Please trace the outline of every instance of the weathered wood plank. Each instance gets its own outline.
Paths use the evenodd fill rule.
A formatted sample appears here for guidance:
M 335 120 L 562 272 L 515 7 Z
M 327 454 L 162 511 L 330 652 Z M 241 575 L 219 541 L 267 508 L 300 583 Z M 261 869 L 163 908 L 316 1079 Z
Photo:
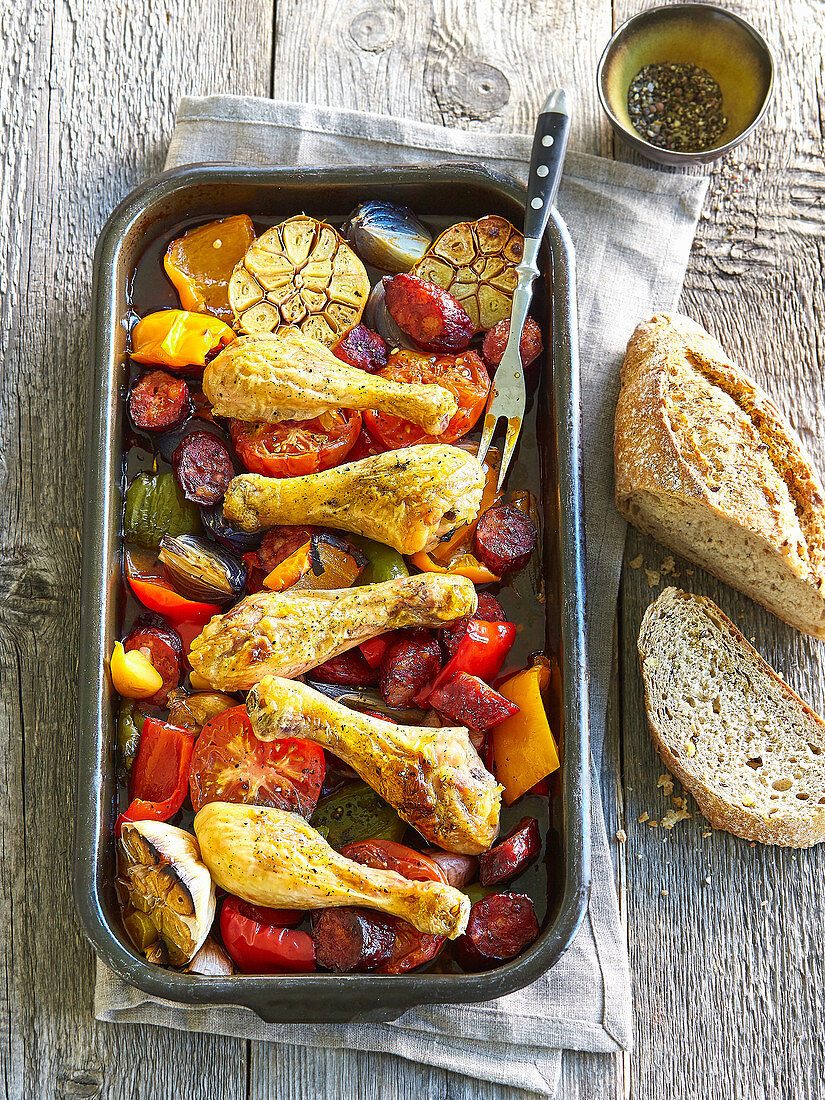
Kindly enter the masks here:
M 502 0 L 494 5 L 465 0 L 430 0 L 420 3 L 396 3 L 386 0 L 366 5 L 356 0 L 315 0 L 310 19 L 306 0 L 279 0 L 273 90 L 274 96 L 398 115 L 465 129 L 531 132 L 537 111 L 551 87 L 563 84 L 571 93 L 573 121 L 570 146 L 585 152 L 608 154 L 611 144 L 609 131 L 592 91 L 596 52 L 611 34 L 610 6 L 600 0 L 564 0 L 550 5 L 539 0 Z
M 245 1092 L 247 1044 L 237 1040 L 183 1036 L 153 1028 L 96 1026 L 91 1015 L 93 956 L 76 927 L 71 897 L 70 845 L 74 797 L 73 731 L 76 668 L 85 381 L 92 253 L 97 230 L 126 191 L 160 167 L 179 95 L 225 87 L 228 70 L 237 90 L 267 93 L 271 60 L 271 4 L 249 0 L 238 3 L 172 0 L 161 8 L 147 0 L 117 7 L 85 0 L 59 5 L 37 2 L 2 6 L 5 65 L 0 76 L 0 129 L 4 158 L 0 230 L 5 246 L 0 257 L 0 454 L 0 681 L 3 687 L 0 723 L 2 871 L 0 878 L 0 947 L 4 1095 L 15 1098 L 68 1097 L 237 1097 Z
M 821 888 L 825 862 L 822 848 L 797 853 L 756 846 L 710 829 L 698 813 L 669 833 L 637 820 L 645 812 L 658 821 L 669 803 L 656 784 L 663 770 L 648 740 L 634 643 L 644 609 L 668 581 L 712 597 L 796 689 L 820 709 L 825 697 L 825 653 L 822 644 L 799 635 L 745 598 L 677 558 L 676 573 L 650 588 L 644 568 L 625 568 L 622 589 L 621 668 L 628 845 L 627 869 L 632 968 L 635 976 L 637 1021 L 632 1096 L 820 1097 L 825 1025 L 815 1002 L 825 974 L 821 945 L 825 922 Z M 733 357 L 753 373 L 789 416 L 824 472 L 822 338 L 825 303 L 823 248 L 825 176 L 822 159 L 822 58 L 825 24 L 819 7 L 765 6 L 750 0 L 733 7 L 765 32 L 778 54 L 777 99 L 762 130 L 713 170 L 710 195 L 689 268 L 682 308 L 718 335 Z M 654 571 L 668 555 L 661 547 L 633 531 L 627 540 L 626 563 L 641 555 Z M 617 22 L 639 5 L 623 0 L 615 5 Z

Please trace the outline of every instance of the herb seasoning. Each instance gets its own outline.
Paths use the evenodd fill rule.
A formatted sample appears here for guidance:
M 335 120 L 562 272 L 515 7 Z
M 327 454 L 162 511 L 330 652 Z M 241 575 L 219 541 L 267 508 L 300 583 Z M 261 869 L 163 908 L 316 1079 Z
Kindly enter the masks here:
M 691 152 L 712 148 L 727 125 L 727 120 L 723 113 L 722 93 L 716 80 L 704 69 L 692 64 L 666 62 L 647 65 L 633 78 L 628 91 L 628 111 L 634 127 L 642 137 L 652 144 L 669 150 Z

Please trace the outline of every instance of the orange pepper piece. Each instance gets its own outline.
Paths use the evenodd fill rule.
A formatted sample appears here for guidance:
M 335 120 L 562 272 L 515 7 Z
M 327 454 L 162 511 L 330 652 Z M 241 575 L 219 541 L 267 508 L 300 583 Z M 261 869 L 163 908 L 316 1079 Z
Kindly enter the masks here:
M 460 554 L 447 564 L 442 566 L 436 562 L 431 554 L 422 551 L 410 557 L 411 563 L 417 568 L 423 571 L 464 577 L 476 584 L 493 583 L 502 580 L 481 563 L 470 553 Z
M 551 670 L 545 664 L 537 664 L 514 675 L 498 688 L 501 695 L 519 706 L 519 712 L 490 731 L 494 771 L 497 779 L 504 787 L 503 800 L 508 806 L 559 767 L 558 749 L 546 715 L 542 694 L 551 681 Z
M 182 306 L 187 310 L 212 314 L 230 324 L 233 320 L 233 312 L 228 299 L 228 284 L 235 266 L 240 262 L 255 238 L 255 232 L 251 219 L 246 215 L 236 215 L 208 223 L 190 230 L 170 243 L 164 258 L 164 269 L 178 292 Z
M 206 365 L 208 355 L 219 350 L 235 339 L 236 334 L 230 327 L 217 318 L 197 313 L 179 310 L 164 310 L 147 315 L 136 323 L 131 333 L 132 345 L 131 358 L 140 363 L 157 363 L 174 370 L 201 369 Z
M 262 586 L 274 592 L 281 592 L 293 586 L 310 568 L 311 563 L 310 559 L 311 541 L 308 541 L 276 566 L 262 581 Z

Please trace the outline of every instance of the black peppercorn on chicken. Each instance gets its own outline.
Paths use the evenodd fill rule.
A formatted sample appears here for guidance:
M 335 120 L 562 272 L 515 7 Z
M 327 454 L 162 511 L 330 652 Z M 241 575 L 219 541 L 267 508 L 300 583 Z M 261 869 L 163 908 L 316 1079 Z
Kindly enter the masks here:
M 224 614 L 212 618 L 191 645 L 188 659 L 195 671 L 217 689 L 232 691 L 251 688 L 266 675 L 295 677 L 337 655 L 387 631 L 409 627 L 441 627 L 470 615 L 476 610 L 477 598 L 472 582 L 460 577 L 425 574 L 342 590 L 320 591 L 294 589 L 279 593 L 265 591 L 246 597 Z
M 246 705 L 255 733 L 260 740 L 295 737 L 312 740 L 342 759 L 427 840 L 449 851 L 476 855 L 489 849 L 498 833 L 502 789 L 485 769 L 464 728 L 440 728 L 404 726 L 352 710 L 329 699 L 306 684 L 276 677 L 267 677 L 250 692 Z
M 311 419 L 331 410 L 344 409 L 374 409 L 412 422 L 431 435 L 442 433 L 457 410 L 456 400 L 450 391 L 438 385 L 395 382 L 353 367 L 334 356 L 325 345 L 293 328 L 285 328 L 272 335 L 245 336 L 235 340 L 207 365 L 203 378 L 203 391 L 218 415 L 254 422 L 274 422 Z
M 376 539 L 406 555 L 432 549 L 452 530 L 474 519 L 480 507 L 485 481 L 484 469 L 475 456 L 460 448 L 441 444 L 423 444 L 374 456 L 318 473 L 292 478 L 270 478 L 255 474 L 235 476 L 225 494 L 224 511 L 227 518 L 247 531 L 257 531 L 279 524 L 307 523 L 327 526 Z

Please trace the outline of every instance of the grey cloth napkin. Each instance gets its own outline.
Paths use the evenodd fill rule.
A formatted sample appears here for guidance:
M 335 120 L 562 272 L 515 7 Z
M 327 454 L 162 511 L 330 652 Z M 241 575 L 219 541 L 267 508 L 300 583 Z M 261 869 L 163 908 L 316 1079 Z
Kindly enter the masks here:
M 588 913 L 575 940 L 554 968 L 530 987 L 488 1003 L 462 1006 L 429 1006 L 410 1010 L 391 1025 L 268 1025 L 247 1009 L 232 1007 L 191 1007 L 156 999 L 129 986 L 98 963 L 94 1013 L 100 1020 L 140 1022 L 327 1049 L 380 1051 L 554 1097 L 563 1048 L 610 1052 L 629 1047 L 632 1035 L 630 977 L 596 769 L 593 793 L 593 885 Z M 567 160 L 557 205 L 571 232 L 577 255 L 583 407 L 583 442 L 587 556 L 587 622 L 589 634 L 592 743 L 598 769 L 602 757 L 614 621 L 624 542 L 624 524 L 613 504 L 612 444 L 613 417 L 625 344 L 636 324 L 657 311 L 675 308 L 708 180 L 662 173 L 571 152 Z M 525 181 L 531 148 L 531 136 L 458 131 L 409 120 L 337 109 L 235 96 L 182 99 L 165 167 L 200 162 L 297 165 L 408 164 L 455 159 L 485 164 Z

